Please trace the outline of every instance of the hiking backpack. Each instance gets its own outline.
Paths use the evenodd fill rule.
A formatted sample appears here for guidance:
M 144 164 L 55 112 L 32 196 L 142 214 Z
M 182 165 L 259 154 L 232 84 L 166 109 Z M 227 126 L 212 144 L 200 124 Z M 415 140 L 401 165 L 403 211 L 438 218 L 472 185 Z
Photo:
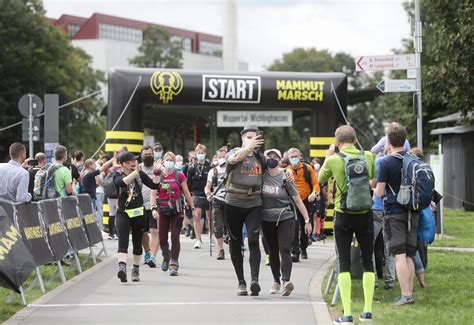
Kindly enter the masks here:
M 422 161 L 420 158 L 412 154 L 408 153 L 403 156 L 399 154 L 394 154 L 393 156 L 402 160 L 402 172 L 400 189 L 396 197 L 399 204 L 412 211 L 421 211 L 430 206 L 434 190 L 435 182 L 434 174 L 430 166 Z M 395 195 L 393 189 L 391 189 L 393 194 Z
M 55 179 L 55 172 L 63 165 L 48 163 L 36 173 L 34 181 L 33 199 L 36 201 L 47 199 L 60 197 L 60 193 L 56 192 Z
M 103 190 L 104 188 L 104 194 L 106 197 L 110 197 L 114 198 L 119 196 L 119 192 L 114 182 L 114 177 L 117 173 L 117 171 L 111 170 L 110 170 L 108 174 L 105 176 L 104 181 Z
M 351 157 L 339 152 L 338 155 L 344 160 L 344 164 L 346 183 L 348 190 L 345 194 L 340 189 L 341 193 L 341 207 L 344 211 L 351 212 L 357 212 L 371 209 L 373 203 L 369 183 L 369 172 L 367 164 L 364 158 L 364 153 L 361 149 L 359 157 Z

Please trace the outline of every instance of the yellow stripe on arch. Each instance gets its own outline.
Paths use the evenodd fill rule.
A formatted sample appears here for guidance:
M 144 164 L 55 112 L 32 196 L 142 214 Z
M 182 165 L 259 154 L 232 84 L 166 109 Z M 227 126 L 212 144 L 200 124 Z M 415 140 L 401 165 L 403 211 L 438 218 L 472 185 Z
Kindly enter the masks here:
M 335 137 L 311 137 L 310 140 L 310 145 L 328 145 L 335 144 Z
M 326 150 L 322 149 L 311 149 L 310 151 L 310 155 L 313 159 L 313 157 L 324 158 L 326 155 Z
M 122 143 L 107 143 L 105 146 L 105 151 L 108 152 L 112 152 L 117 151 L 120 147 L 125 146 L 127 147 L 130 152 L 134 152 L 137 153 L 141 152 L 143 145 L 132 144 Z
M 142 132 L 128 131 L 107 131 L 106 134 L 106 139 L 112 139 L 131 140 L 144 140 L 144 133 Z

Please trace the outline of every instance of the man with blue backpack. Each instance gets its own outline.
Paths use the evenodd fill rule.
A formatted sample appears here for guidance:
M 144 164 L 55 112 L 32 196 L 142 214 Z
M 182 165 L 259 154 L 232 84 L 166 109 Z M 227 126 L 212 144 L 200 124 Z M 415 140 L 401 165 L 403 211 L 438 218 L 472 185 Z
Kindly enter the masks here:
M 413 292 L 413 284 L 415 273 L 413 258 L 417 250 L 417 232 L 419 221 L 419 212 L 430 205 L 434 186 L 434 176 L 429 166 L 416 156 L 408 153 L 403 148 L 406 138 L 406 129 L 398 123 L 391 123 L 387 128 L 387 139 L 389 151 L 389 155 L 380 162 L 380 168 L 377 178 L 377 185 L 375 191 L 377 197 L 384 197 L 384 212 L 385 216 L 384 233 L 388 242 L 390 254 L 395 257 L 396 271 L 401 290 L 401 296 L 395 300 L 395 305 L 400 306 L 414 303 Z

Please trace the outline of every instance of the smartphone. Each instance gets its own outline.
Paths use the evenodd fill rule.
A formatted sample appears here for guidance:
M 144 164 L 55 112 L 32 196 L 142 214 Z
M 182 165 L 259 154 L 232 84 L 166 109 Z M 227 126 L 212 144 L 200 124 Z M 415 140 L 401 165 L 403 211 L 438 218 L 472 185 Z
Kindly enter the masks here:
M 34 167 L 38 165 L 38 160 L 34 159 L 30 160 L 29 159 L 28 164 L 29 166 Z
M 335 153 L 339 153 L 340 151 L 338 147 L 339 146 L 335 146 Z
M 264 137 L 264 131 L 260 130 L 261 131 L 257 131 L 257 138 L 259 138 L 263 139 Z

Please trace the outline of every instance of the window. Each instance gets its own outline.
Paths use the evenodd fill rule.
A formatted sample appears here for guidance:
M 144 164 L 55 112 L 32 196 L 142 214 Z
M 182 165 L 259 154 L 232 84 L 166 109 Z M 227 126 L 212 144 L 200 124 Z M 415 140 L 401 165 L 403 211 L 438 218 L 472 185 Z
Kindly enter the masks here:
M 143 41 L 143 31 L 140 29 L 131 28 L 122 26 L 107 24 L 99 24 L 99 39 L 109 39 L 128 42 L 141 44 Z
M 183 43 L 183 51 L 188 52 L 192 52 L 192 39 L 188 38 L 184 38 L 177 36 L 171 36 L 170 39 L 172 41 L 179 41 Z
M 68 24 L 67 27 L 67 33 L 69 38 L 73 38 L 78 31 L 79 31 L 80 27 L 79 25 L 73 24 Z
M 200 45 L 199 53 L 203 54 L 217 56 L 222 58 L 222 54 L 223 48 L 222 44 L 214 43 L 206 41 L 202 41 L 201 40 Z

